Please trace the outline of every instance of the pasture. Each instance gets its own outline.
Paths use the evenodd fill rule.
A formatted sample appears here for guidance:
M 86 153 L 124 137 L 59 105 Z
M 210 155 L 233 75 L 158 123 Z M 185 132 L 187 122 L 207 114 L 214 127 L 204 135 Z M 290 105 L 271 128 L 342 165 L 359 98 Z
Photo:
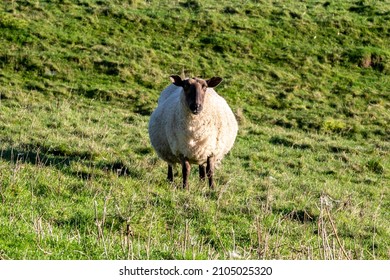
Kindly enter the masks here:
M 164 1 L 118 0 L 5 0 L 0 2 L 0 259 L 390 259 L 390 47 L 390 1 L 361 1 L 195 0 Z M 216 187 L 212 192 L 204 181 L 199 183 L 195 167 L 191 175 L 189 192 L 181 188 L 180 168 L 176 168 L 174 184 L 166 181 L 166 163 L 158 159 L 149 142 L 147 126 L 161 90 L 168 85 L 172 74 L 206 77 L 219 76 L 225 78 L 216 90 L 228 101 L 239 123 L 239 130 L 235 145 L 215 173 Z

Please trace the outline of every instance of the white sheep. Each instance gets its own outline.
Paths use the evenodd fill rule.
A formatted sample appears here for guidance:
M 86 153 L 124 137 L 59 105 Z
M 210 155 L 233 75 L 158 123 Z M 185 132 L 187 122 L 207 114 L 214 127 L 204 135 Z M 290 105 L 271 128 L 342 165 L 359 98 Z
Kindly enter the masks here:
M 225 100 L 213 90 L 223 79 L 216 76 L 208 80 L 197 78 L 190 78 L 183 80 L 178 76 L 170 76 L 172 84 L 163 90 L 159 98 L 157 107 L 151 116 L 149 124 L 149 134 L 151 143 L 160 158 L 168 163 L 168 180 L 173 181 L 173 165 L 179 162 L 182 166 L 183 187 L 188 189 L 188 180 L 190 172 L 191 164 L 199 164 L 199 176 L 203 181 L 207 175 L 210 188 L 214 187 L 213 177 L 215 165 L 220 162 L 233 146 L 238 130 L 237 122 L 233 113 Z

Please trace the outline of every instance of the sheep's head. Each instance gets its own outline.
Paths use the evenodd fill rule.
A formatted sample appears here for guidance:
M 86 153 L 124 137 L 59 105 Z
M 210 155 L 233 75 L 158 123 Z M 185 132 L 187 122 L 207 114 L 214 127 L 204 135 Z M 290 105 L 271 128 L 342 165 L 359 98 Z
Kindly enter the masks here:
M 193 114 L 197 115 L 202 111 L 203 107 L 204 98 L 206 93 L 207 88 L 212 88 L 217 86 L 223 79 L 219 77 L 214 77 L 208 80 L 204 80 L 196 77 L 182 80 L 179 76 L 175 75 L 170 77 L 173 84 L 177 86 L 183 87 L 186 102 L 189 109 Z

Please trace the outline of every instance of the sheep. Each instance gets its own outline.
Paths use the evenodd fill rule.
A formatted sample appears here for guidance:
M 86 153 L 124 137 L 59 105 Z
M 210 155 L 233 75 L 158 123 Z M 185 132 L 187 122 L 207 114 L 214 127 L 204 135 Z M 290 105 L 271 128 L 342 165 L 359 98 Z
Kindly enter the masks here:
M 227 102 L 213 88 L 220 84 L 222 78 L 216 77 L 206 80 L 195 77 L 182 80 L 179 76 L 175 75 L 170 77 L 172 83 L 161 92 L 157 107 L 151 115 L 148 130 L 151 144 L 159 157 L 168 163 L 168 180 L 173 182 L 173 165 L 179 163 L 182 167 L 183 188 L 188 189 L 188 180 L 192 163 L 199 165 L 199 176 L 202 181 L 208 178 L 209 187 L 213 190 L 214 186 L 213 178 L 215 166 L 219 164 L 223 158 L 232 148 L 238 132 L 238 125 L 235 117 Z

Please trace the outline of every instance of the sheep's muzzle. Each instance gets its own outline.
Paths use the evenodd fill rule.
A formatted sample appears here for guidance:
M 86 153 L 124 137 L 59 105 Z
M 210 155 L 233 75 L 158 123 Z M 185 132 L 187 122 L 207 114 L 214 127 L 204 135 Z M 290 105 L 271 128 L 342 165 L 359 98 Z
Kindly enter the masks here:
M 191 104 L 190 107 L 191 112 L 195 115 L 198 115 L 202 110 L 203 109 L 201 104 Z

